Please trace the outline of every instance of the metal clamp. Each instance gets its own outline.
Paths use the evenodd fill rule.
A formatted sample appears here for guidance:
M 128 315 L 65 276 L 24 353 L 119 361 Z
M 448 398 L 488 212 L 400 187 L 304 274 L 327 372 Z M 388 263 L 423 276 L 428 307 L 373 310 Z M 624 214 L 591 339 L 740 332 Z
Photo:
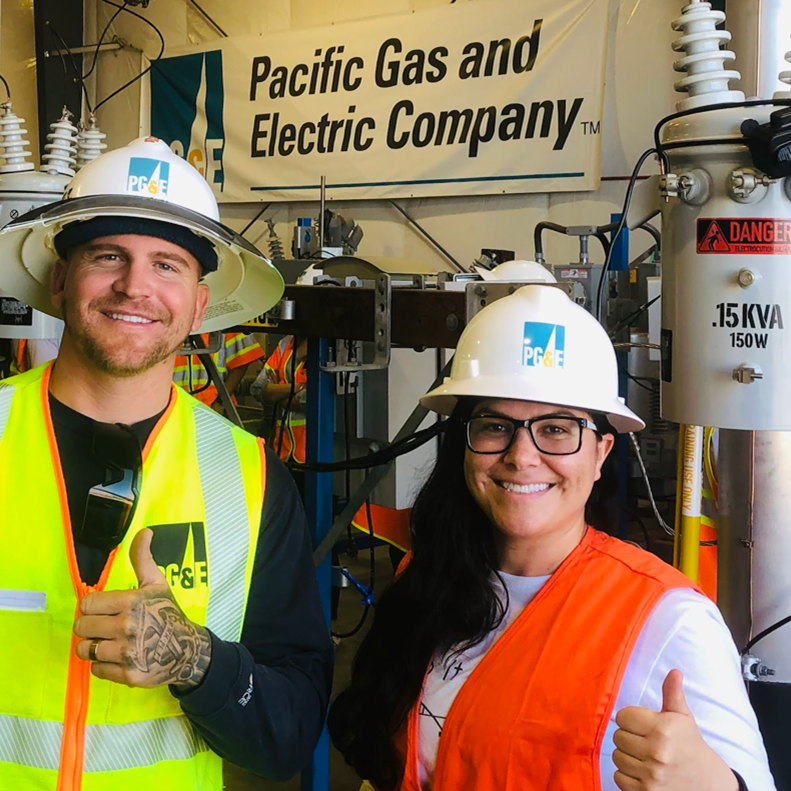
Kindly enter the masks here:
M 762 681 L 771 676 L 776 674 L 775 670 L 764 665 L 758 657 L 750 654 L 746 654 L 741 657 L 742 670 L 743 678 L 747 681 Z
M 321 367 L 323 371 L 333 373 L 378 370 L 388 367 L 390 363 L 392 343 L 391 339 L 392 315 L 392 279 L 390 275 L 382 272 L 375 277 L 374 300 L 374 359 L 372 363 L 364 364 L 351 363 L 339 365 L 335 362 L 331 362 Z

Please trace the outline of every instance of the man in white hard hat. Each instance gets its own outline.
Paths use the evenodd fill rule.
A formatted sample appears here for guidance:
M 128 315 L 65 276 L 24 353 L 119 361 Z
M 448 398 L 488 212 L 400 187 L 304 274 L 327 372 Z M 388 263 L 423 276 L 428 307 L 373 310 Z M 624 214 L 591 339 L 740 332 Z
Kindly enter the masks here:
M 217 204 L 206 182 L 162 142 L 148 137 L 97 158 L 72 180 L 64 200 L 20 217 L 0 232 L 0 288 L 32 306 L 64 318 L 66 329 L 56 362 L 2 382 L 0 389 L 0 541 L 0 788 L 103 791 L 133 789 L 222 789 L 222 758 L 275 780 L 290 777 L 308 760 L 322 727 L 331 679 L 332 650 L 317 593 L 304 514 L 294 487 L 278 459 L 254 438 L 171 384 L 174 358 L 187 334 L 227 327 L 269 309 L 282 295 L 282 278 L 253 246 L 218 222 Z

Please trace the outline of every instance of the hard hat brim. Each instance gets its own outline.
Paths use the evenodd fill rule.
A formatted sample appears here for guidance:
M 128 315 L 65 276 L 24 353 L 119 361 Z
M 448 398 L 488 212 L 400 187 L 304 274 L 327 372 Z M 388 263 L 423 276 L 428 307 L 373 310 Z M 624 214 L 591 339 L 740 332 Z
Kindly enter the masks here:
M 210 300 L 200 332 L 219 331 L 242 323 L 263 314 L 280 300 L 284 287 L 283 279 L 275 267 L 248 241 L 222 224 L 186 208 L 151 198 L 115 195 L 100 195 L 64 200 L 36 209 L 14 220 L 0 230 L 0 290 L 40 311 L 58 318 L 63 318 L 50 302 L 50 275 L 58 256 L 54 248 L 53 238 L 65 225 L 99 216 L 138 217 L 175 224 L 188 229 L 212 243 L 217 251 L 219 265 L 217 271 L 207 274 L 204 279 L 210 290 Z
M 422 406 L 441 415 L 448 416 L 452 413 L 460 398 L 473 398 L 477 399 L 490 398 L 536 402 L 572 408 L 605 415 L 612 426 L 619 433 L 637 432 L 645 428 L 645 423 L 620 400 L 610 400 L 594 403 L 590 398 L 586 399 L 584 392 L 580 392 L 579 398 L 570 398 L 567 388 L 564 393 L 559 389 L 556 396 L 544 385 L 533 394 L 530 387 L 524 382 L 513 376 L 481 377 L 456 381 L 448 379 L 441 385 L 423 396 L 420 401 Z

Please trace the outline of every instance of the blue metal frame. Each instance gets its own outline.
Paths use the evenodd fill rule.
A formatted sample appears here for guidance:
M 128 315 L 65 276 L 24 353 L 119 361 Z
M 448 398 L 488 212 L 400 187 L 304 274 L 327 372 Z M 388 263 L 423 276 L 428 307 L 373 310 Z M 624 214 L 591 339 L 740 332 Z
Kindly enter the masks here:
M 329 351 L 329 340 L 310 338 L 308 342 L 307 375 L 306 451 L 308 462 L 333 462 L 334 422 L 334 377 L 321 370 L 321 366 L 327 362 Z M 305 488 L 305 505 L 314 549 L 323 540 L 332 525 L 333 517 L 332 505 L 333 477 L 331 473 L 306 473 Z M 303 771 L 301 778 L 301 791 L 329 791 L 329 736 L 325 725 L 310 765 Z M 328 628 L 330 624 L 331 592 L 331 558 L 329 553 L 316 570 L 323 610 Z
M 630 232 L 628 227 L 625 225 L 618 237 L 612 241 L 613 247 L 611 259 L 610 271 L 627 271 L 629 268 L 629 240 Z M 621 213 L 613 213 L 611 216 L 611 222 L 616 223 L 620 222 L 621 217 Z

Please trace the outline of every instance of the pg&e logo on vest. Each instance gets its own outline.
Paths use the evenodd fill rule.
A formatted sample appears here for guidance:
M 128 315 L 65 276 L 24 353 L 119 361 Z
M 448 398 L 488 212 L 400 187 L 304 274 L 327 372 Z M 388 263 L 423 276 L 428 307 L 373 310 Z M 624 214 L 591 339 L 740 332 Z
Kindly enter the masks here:
M 142 194 L 146 196 L 166 196 L 168 192 L 169 174 L 169 163 L 161 160 L 139 157 L 130 157 L 127 184 L 127 192 Z
M 151 553 L 157 566 L 162 570 L 171 588 L 190 590 L 208 585 L 208 571 L 205 526 L 203 522 L 192 522 L 148 526 L 152 531 Z
M 522 364 L 531 367 L 564 368 L 565 340 L 565 326 L 553 324 L 536 322 L 525 322 L 523 343 Z

